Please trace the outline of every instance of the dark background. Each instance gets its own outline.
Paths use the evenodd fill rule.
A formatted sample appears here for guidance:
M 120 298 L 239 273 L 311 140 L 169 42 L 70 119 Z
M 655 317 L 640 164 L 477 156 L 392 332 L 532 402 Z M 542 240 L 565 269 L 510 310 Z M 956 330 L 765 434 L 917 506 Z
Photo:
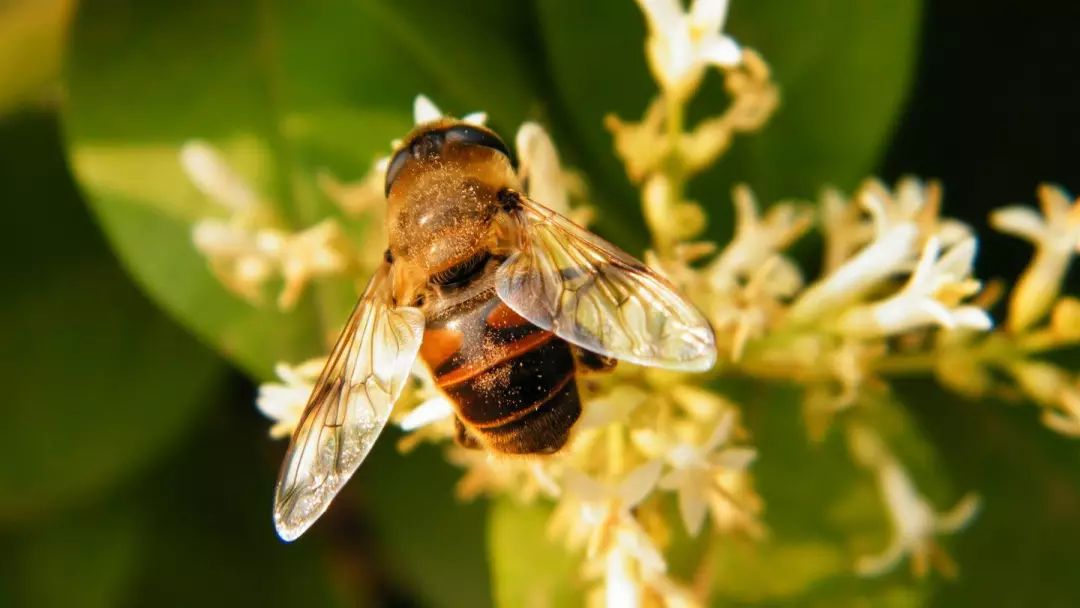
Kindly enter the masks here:
M 1027 261 L 1028 244 L 990 230 L 986 217 L 992 209 L 1011 203 L 1036 204 L 1035 185 L 1044 182 L 1056 183 L 1076 195 L 1080 190 L 1080 6 L 1072 2 L 962 2 L 940 1 L 925 3 L 923 40 L 915 83 L 889 149 L 881 163 L 881 176 L 891 180 L 907 173 L 944 182 L 944 211 L 973 225 L 981 240 L 976 273 L 984 278 L 1017 276 Z M 955 556 L 962 567 L 963 582 L 944 588 L 937 598 L 937 605 L 1068 606 L 1078 602 L 1075 579 L 1080 563 L 1080 500 L 1074 483 L 1077 445 L 1061 437 L 1048 438 L 1029 410 L 996 403 L 957 402 L 957 406 L 945 408 L 933 400 L 916 398 L 929 389 L 914 383 L 904 387 L 913 398 L 905 399 L 943 455 L 958 486 L 977 488 L 984 494 L 986 507 L 975 527 L 980 533 L 958 537 Z M 1077 293 L 1078 271 L 1075 264 L 1070 273 L 1070 293 Z M 1038 601 L 1027 595 L 1033 587 L 1042 587 L 1044 594 Z M 1010 554 L 1001 554 L 1000 547 L 1013 547 Z

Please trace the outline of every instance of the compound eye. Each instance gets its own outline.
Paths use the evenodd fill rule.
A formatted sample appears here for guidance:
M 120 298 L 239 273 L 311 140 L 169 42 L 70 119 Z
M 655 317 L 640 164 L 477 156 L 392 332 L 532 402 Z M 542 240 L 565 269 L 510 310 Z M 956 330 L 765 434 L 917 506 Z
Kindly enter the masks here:
M 407 162 L 411 157 L 411 152 L 407 146 L 396 153 L 388 165 L 386 172 L 386 176 L 384 196 L 388 196 L 390 190 L 393 183 L 396 179 Z
M 508 149 L 499 137 L 493 133 L 485 129 L 476 127 L 469 125 L 458 125 L 448 129 L 445 133 L 445 141 L 448 143 L 453 143 L 484 146 L 498 151 L 508 158 L 510 157 Z

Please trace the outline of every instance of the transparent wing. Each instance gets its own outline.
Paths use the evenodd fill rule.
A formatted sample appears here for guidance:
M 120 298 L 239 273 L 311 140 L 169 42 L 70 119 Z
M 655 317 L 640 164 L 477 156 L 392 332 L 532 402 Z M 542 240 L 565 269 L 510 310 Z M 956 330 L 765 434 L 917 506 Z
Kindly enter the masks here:
M 425 318 L 418 308 L 391 307 L 389 266 L 384 264 L 375 274 L 351 315 L 308 401 L 285 457 L 276 487 L 274 519 L 279 536 L 287 542 L 297 538 L 318 518 L 365 458 L 387 421 L 394 403 L 406 382 L 422 339 Z
M 496 279 L 497 295 L 512 309 L 533 324 L 552 331 L 565 340 L 597 353 L 643 365 L 690 371 L 703 371 L 712 367 L 716 359 L 715 339 L 711 328 L 702 315 L 665 280 L 642 263 L 604 240 L 538 203 L 522 198 L 522 207 L 514 212 L 523 239 L 519 249 L 498 268 Z

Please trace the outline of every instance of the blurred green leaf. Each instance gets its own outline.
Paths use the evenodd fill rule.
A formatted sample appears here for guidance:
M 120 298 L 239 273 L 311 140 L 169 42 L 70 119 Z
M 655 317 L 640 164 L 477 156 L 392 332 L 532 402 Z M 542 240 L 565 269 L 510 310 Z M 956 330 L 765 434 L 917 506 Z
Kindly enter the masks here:
M 266 450 L 264 429 L 258 428 L 255 414 L 249 410 L 251 395 L 246 389 L 240 395 L 227 393 L 219 399 L 213 415 L 173 459 L 156 468 L 130 495 L 138 510 L 143 546 L 137 577 L 129 589 L 130 606 L 321 606 L 370 605 L 373 583 L 364 579 L 362 563 L 374 559 L 367 547 L 347 544 L 352 540 L 329 534 L 314 535 L 292 545 L 282 542 L 274 532 L 271 515 L 272 493 L 275 471 L 270 464 L 279 457 Z
M 50 90 L 57 87 L 65 31 L 74 5 L 74 0 L 6 0 L 0 4 L 0 117 L 25 104 L 45 98 Z
M 79 606 L 88 608 L 117 606 L 122 604 L 138 569 L 141 545 L 140 528 L 129 505 L 107 504 L 77 510 L 20 530 L 6 539 L 3 563 L 0 567 L 0 604 L 8 606 L 33 606 L 38 608 Z
M 161 455 L 205 408 L 208 393 L 221 377 L 222 362 L 164 317 L 134 289 L 108 251 L 79 200 L 64 166 L 55 123 L 45 115 L 26 115 L 0 124 L 0 200 L 5 201 L 7 234 L 0 242 L 0 261 L 7 291 L 0 303 L 3 340 L 0 345 L 5 391 L 5 424 L 0 425 L 0 441 L 6 455 L 0 468 L 0 521 L 39 515 L 116 483 Z
M 346 181 L 363 176 L 374 157 L 389 151 L 389 141 L 411 129 L 411 101 L 419 91 L 429 94 L 449 111 L 489 110 L 496 124 L 516 125 L 523 117 L 532 93 L 525 57 L 515 48 L 523 17 L 512 6 L 493 0 L 475 3 L 468 12 L 434 1 L 413 2 L 330 0 L 300 5 L 282 0 L 201 1 L 177 4 L 115 0 L 90 0 L 79 4 L 65 77 L 70 96 L 65 117 L 72 164 L 113 244 L 141 285 L 170 312 L 256 376 L 267 377 L 276 361 L 294 361 L 325 352 L 324 338 L 340 326 L 356 293 L 345 284 L 310 289 L 294 312 L 282 315 L 269 303 L 258 309 L 225 291 L 190 242 L 193 220 L 223 213 L 196 191 L 181 171 L 177 153 L 183 141 L 199 137 L 217 146 L 291 228 L 304 228 L 336 211 L 315 186 L 315 174 L 324 169 Z
M 423 445 L 406 454 L 399 453 L 394 446 L 395 431 L 388 431 L 350 484 L 353 492 L 361 495 L 364 512 L 369 518 L 387 556 L 389 573 L 425 605 L 439 607 L 467 606 L 477 608 L 492 605 L 485 540 L 487 505 L 485 501 L 464 504 L 455 498 L 454 487 L 462 472 L 446 462 L 441 449 L 431 445 Z
M 873 169 L 906 95 L 914 61 L 920 11 L 919 0 L 892 0 L 868 3 L 857 0 L 825 0 L 814 2 L 760 0 L 733 3 L 726 31 L 742 44 L 758 50 L 769 63 L 781 89 L 782 105 L 762 132 L 739 137 L 717 168 L 692 184 L 691 191 L 709 211 L 713 236 L 730 234 L 730 188 L 736 182 L 748 182 L 765 203 L 784 197 L 814 197 L 826 182 L 848 189 Z M 582 165 L 606 198 L 602 206 L 619 214 L 599 214 L 600 226 L 611 216 L 637 213 L 638 197 L 627 185 L 623 169 L 611 153 L 611 138 L 601 120 L 610 112 L 630 120 L 638 120 L 655 91 L 644 57 L 645 22 L 635 2 L 578 2 L 574 0 L 555 0 L 536 3 L 551 72 L 557 94 L 580 138 Z M 691 107 L 696 118 L 719 113 L 727 105 L 719 77 L 708 77 L 701 94 Z M 638 229 L 636 245 L 644 245 L 646 234 Z
M 550 506 L 541 504 L 521 505 L 505 497 L 493 501 L 489 510 L 488 546 L 493 582 L 493 593 L 496 605 L 505 608 L 523 606 L 581 606 L 585 588 L 579 581 L 580 556 L 571 555 L 565 548 L 552 542 L 547 535 L 547 524 L 552 511 Z

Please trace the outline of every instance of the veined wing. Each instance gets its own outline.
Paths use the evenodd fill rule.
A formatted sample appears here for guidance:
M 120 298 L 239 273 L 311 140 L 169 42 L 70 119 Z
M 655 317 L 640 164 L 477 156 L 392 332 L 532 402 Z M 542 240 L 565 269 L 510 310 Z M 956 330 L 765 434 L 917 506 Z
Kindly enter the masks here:
M 497 295 L 512 309 L 533 324 L 552 331 L 562 339 L 603 355 L 643 365 L 690 371 L 705 371 L 715 364 L 716 352 L 713 331 L 703 316 L 664 279 L 641 262 L 604 240 L 536 202 L 520 197 L 521 207 L 514 212 L 520 233 L 524 235 L 519 249 L 498 268 L 496 282 Z
M 323 513 L 366 456 L 388 420 L 392 407 L 407 380 L 423 336 L 424 318 L 419 309 L 391 306 L 389 266 L 384 264 L 374 275 L 347 322 L 308 401 L 285 457 L 276 487 L 274 519 L 279 536 L 287 542 L 297 538 Z

